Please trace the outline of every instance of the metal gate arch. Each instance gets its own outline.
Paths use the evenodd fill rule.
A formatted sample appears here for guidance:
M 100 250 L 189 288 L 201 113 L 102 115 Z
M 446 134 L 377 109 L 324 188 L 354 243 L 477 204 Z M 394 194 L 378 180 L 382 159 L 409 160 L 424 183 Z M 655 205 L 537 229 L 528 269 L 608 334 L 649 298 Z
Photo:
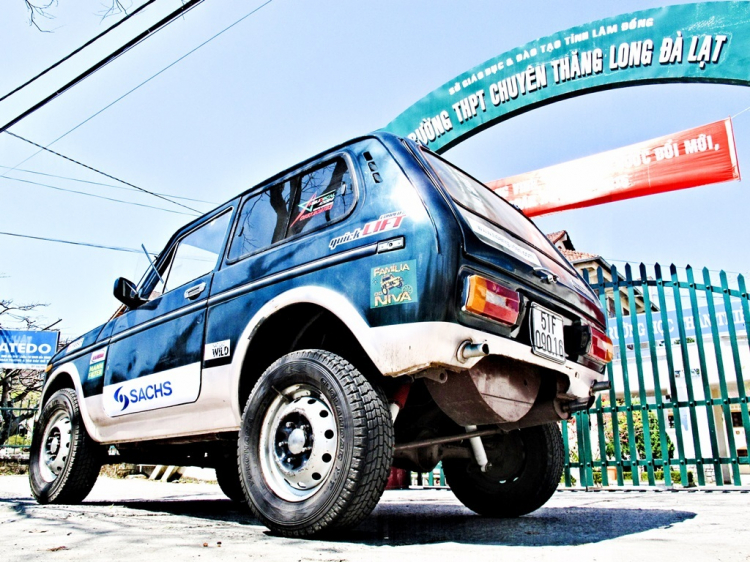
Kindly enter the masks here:
M 747 450 L 750 422 L 744 369 L 750 368 L 750 349 L 747 328 L 750 318 L 750 306 L 744 277 L 740 274 L 731 285 L 725 270 L 713 275 L 706 267 L 699 272 L 689 266 L 681 270 L 672 264 L 667 272 L 657 263 L 650 272 L 641 263 L 636 274 L 628 263 L 622 276 L 613 265 L 608 280 L 600 267 L 591 280 L 585 270 L 583 275 L 597 293 L 608 318 L 608 331 L 615 345 L 615 359 L 607 368 L 611 389 L 599 395 L 592 410 L 575 414 L 562 428 L 567 460 L 564 471 L 565 486 L 655 485 L 663 479 L 664 485 L 742 485 L 744 476 L 750 482 L 750 461 Z M 637 314 L 638 301 L 644 311 Z

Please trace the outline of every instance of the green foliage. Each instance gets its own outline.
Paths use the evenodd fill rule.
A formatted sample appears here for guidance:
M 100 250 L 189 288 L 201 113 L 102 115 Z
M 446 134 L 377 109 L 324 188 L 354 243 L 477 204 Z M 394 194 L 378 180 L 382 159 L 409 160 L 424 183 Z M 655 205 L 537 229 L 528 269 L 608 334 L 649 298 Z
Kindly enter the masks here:
M 13 435 L 7 439 L 6 446 L 19 446 L 26 447 L 30 446 L 30 435 L 29 437 L 21 435 Z
M 662 453 L 658 419 L 656 413 L 648 410 L 647 423 L 650 440 L 652 457 L 657 458 L 663 458 Z M 642 411 L 632 411 L 635 444 L 638 458 L 646 458 L 646 444 Z M 621 452 L 623 459 L 630 459 L 630 452 L 626 419 L 623 414 L 618 414 L 618 421 L 619 439 Z M 612 418 L 612 414 L 605 414 L 605 431 L 606 445 L 605 454 L 608 459 L 615 459 L 614 432 Z M 668 458 L 674 458 L 675 447 L 668 435 L 666 437 Z M 624 401 L 618 398 L 616 405 L 620 406 L 624 405 Z

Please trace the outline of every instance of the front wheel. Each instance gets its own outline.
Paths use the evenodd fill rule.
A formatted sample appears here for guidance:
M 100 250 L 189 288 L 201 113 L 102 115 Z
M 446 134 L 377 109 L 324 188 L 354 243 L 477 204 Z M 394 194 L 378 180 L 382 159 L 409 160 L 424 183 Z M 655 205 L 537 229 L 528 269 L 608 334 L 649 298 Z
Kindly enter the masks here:
M 75 391 L 71 389 L 62 389 L 53 394 L 45 405 L 38 421 L 35 425 L 29 459 L 29 479 L 32 493 L 40 504 L 75 504 L 81 502 L 93 488 L 101 466 L 96 444 L 89 436 L 83 424 Z
M 465 506 L 481 515 L 492 517 L 517 517 L 534 511 L 546 503 L 554 493 L 560 480 L 564 464 L 564 452 L 561 434 L 556 423 L 522 429 L 482 439 L 490 465 L 486 472 L 481 472 L 475 460 L 449 459 L 442 463 L 448 484 L 456 496 Z
M 278 360 L 267 369 L 253 389 L 243 413 L 239 449 L 242 486 L 254 513 L 270 530 L 285 536 L 300 537 L 317 535 L 326 530 L 356 526 L 369 514 L 378 502 L 386 485 L 393 455 L 393 430 L 388 408 L 382 398 L 358 370 L 341 357 L 325 351 L 307 350 L 290 353 Z

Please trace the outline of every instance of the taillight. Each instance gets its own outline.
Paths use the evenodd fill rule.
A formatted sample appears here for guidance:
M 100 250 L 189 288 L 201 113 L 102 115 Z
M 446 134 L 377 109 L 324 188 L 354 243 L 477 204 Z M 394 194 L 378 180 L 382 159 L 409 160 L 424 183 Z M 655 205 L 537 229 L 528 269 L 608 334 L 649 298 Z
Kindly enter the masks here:
M 586 356 L 599 363 L 604 364 L 611 362 L 614 357 L 614 350 L 613 343 L 607 335 L 596 328 L 590 327 L 591 331 L 591 339 Z
M 508 325 L 514 325 L 518 319 L 520 307 L 520 294 L 503 286 L 477 275 L 470 275 L 467 280 L 468 289 L 466 298 L 465 309 L 473 313 L 488 317 Z

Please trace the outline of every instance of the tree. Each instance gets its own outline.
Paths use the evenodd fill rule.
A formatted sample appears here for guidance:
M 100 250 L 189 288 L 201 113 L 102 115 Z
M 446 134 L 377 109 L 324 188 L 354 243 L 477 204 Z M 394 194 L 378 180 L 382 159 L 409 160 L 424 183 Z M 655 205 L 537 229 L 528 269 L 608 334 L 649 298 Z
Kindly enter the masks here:
M 34 416 L 34 410 L 21 407 L 24 405 L 33 407 L 37 404 L 43 384 L 43 375 L 40 371 L 20 369 L 0 369 L 0 415 L 0 445 L 5 444 L 12 436 L 25 434 L 25 422 Z M 27 330 L 40 329 L 38 321 L 29 314 L 35 310 L 46 305 L 39 303 L 17 305 L 11 300 L 0 299 L 0 329 L 4 328 L 3 321 L 12 322 Z
M 58 4 L 58 0 L 23 0 L 27 9 L 29 20 L 29 25 L 36 27 L 40 32 L 49 32 L 49 30 L 42 29 L 39 24 L 39 19 L 44 19 L 51 20 L 55 17 L 52 11 Z M 111 0 L 110 5 L 99 14 L 102 19 L 124 13 L 127 14 L 127 10 L 123 5 L 120 0 Z

